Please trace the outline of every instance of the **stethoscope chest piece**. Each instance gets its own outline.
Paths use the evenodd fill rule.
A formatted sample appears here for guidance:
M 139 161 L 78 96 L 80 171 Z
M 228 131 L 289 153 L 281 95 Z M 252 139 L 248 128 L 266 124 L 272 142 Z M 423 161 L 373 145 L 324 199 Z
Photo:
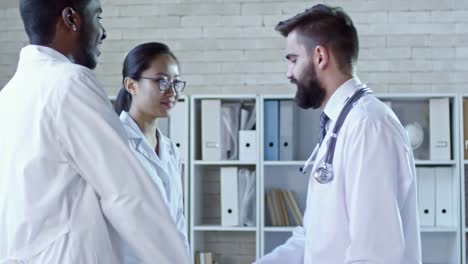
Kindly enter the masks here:
M 333 179 L 332 165 L 327 163 L 324 163 L 323 165 L 317 168 L 314 174 L 314 176 L 317 182 L 321 184 L 325 184 L 331 182 Z

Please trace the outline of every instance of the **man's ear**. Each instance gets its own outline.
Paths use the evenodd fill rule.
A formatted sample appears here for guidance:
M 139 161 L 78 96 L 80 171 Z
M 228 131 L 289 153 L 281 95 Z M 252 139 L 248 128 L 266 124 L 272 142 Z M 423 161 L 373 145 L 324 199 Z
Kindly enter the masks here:
M 330 57 L 327 48 L 321 45 L 317 45 L 314 50 L 314 61 L 319 68 L 322 69 L 323 69 L 328 65 Z
M 63 9 L 62 14 L 62 19 L 67 28 L 68 28 L 73 31 L 76 32 L 80 30 L 81 22 L 81 18 L 79 14 L 74 9 L 70 7 L 67 7 Z

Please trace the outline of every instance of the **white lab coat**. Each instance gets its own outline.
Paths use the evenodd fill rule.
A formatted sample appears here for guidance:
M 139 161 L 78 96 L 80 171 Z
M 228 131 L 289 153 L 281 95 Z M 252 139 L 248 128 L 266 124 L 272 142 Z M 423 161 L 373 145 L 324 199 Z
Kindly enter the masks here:
M 120 115 L 120 119 L 127 133 L 129 140 L 129 144 L 132 150 L 139 160 L 149 173 L 149 177 L 153 180 L 155 187 L 159 189 L 175 223 L 179 231 L 185 242 L 187 253 L 189 255 L 189 249 L 186 231 L 186 223 L 184 215 L 183 196 L 181 177 L 182 176 L 180 156 L 178 149 L 172 141 L 161 133 L 159 129 L 157 131 L 159 138 L 159 157 L 155 152 L 146 139 L 136 123 L 127 112 L 123 111 Z M 126 264 L 133 263 L 141 263 L 137 256 L 129 249 L 124 245 Z
M 18 67 L 14 76 L 0 93 L 0 203 L 0 263 L 97 264 L 111 264 L 122 263 L 122 256 L 116 247 L 117 235 L 126 240 L 145 263 L 188 263 L 189 259 L 182 239 L 161 194 L 128 146 L 128 140 L 123 126 L 113 111 L 105 93 L 92 71 L 84 67 L 71 63 L 66 57 L 54 50 L 46 47 L 30 45 L 22 49 Z
M 329 183 L 321 184 L 316 181 L 313 175 L 318 166 L 323 163 L 331 132 L 345 102 L 358 89 L 359 79 L 355 78 L 347 81 L 332 95 L 324 110 L 330 119 L 326 136 L 319 150 L 309 178 L 308 192 L 303 227 L 297 227 L 288 241 L 256 262 L 261 264 L 280 263 L 297 264 L 301 263 L 308 264 L 410 264 L 421 263 L 421 248 L 417 204 L 415 164 L 406 132 L 393 112 L 373 96 L 365 96 L 359 100 L 349 114 L 338 135 L 333 163 L 334 180 Z

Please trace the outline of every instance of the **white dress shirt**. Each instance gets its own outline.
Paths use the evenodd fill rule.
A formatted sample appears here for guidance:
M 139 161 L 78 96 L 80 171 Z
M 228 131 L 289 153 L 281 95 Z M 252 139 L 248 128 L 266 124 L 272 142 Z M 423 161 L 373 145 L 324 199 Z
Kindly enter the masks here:
M 120 115 L 120 119 L 127 133 L 130 147 L 136 156 L 149 173 L 149 176 L 161 193 L 164 201 L 168 207 L 172 217 L 175 222 L 177 227 L 185 242 L 187 254 L 189 254 L 189 249 L 187 235 L 187 229 L 184 213 L 183 195 L 181 178 L 182 176 L 182 167 L 180 159 L 180 155 L 178 149 L 174 143 L 157 129 L 158 138 L 159 156 L 158 156 L 148 142 L 138 126 L 132 118 L 127 112 L 122 111 Z M 125 264 L 136 263 L 141 263 L 141 260 L 129 249 L 125 247 Z
M 31 45 L 22 49 L 18 67 L 14 76 L 0 93 L 0 185 L 0 263 L 95 264 L 111 264 L 122 263 L 122 255 L 116 248 L 117 235 L 127 241 L 144 263 L 188 263 L 189 259 L 183 241 L 161 194 L 128 146 L 128 141 L 124 128 L 112 109 L 105 92 L 92 71 L 69 61 L 65 56 L 50 48 Z
M 308 192 L 303 227 L 298 227 L 287 242 L 259 260 L 258 263 L 353 264 L 410 264 L 421 263 L 421 246 L 417 207 L 416 179 L 414 159 L 407 135 L 399 120 L 392 111 L 372 95 L 366 95 L 359 100 L 349 114 L 338 134 L 333 164 L 334 180 L 325 184 L 318 183 L 313 176 L 316 169 L 323 163 L 333 127 L 346 101 L 361 86 L 358 78 L 352 78 L 340 86 L 327 102 L 324 111 L 329 118 L 327 134 L 319 150 L 309 178 Z

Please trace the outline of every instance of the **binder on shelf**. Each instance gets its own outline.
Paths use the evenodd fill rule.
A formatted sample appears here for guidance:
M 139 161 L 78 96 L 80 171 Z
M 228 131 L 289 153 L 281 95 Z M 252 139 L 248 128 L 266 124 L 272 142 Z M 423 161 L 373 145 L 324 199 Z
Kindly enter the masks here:
M 435 170 L 436 196 L 436 201 L 435 205 L 436 211 L 436 226 L 454 226 L 454 207 L 453 196 L 454 188 L 453 181 L 454 183 L 454 178 L 452 174 L 452 168 L 448 167 L 436 167 Z
M 265 113 L 264 122 L 264 160 L 279 160 L 279 151 L 278 147 L 279 137 L 279 126 L 278 122 L 279 114 L 279 104 L 278 100 L 265 100 L 264 105 L 264 115 Z
M 248 101 L 242 103 L 242 107 L 240 113 L 240 130 L 254 130 L 256 125 L 256 111 L 255 102 L 248 102 Z
M 238 179 L 238 167 L 220 167 L 220 176 L 221 216 L 221 226 L 238 226 L 240 222 L 239 219 Z
M 429 109 L 430 119 L 429 123 L 430 129 L 430 160 L 451 160 L 451 148 L 450 125 L 450 109 L 449 98 L 431 98 L 429 101 Z
M 281 100 L 279 107 L 279 149 L 279 160 L 293 160 L 294 147 L 293 140 L 294 139 L 293 132 L 295 128 L 294 120 L 294 102 L 291 100 Z
M 221 100 L 217 99 L 202 99 L 201 102 L 201 110 L 202 132 L 201 130 L 202 138 L 202 160 L 220 160 L 221 158 L 221 119 Z
M 257 141 L 256 130 L 240 130 L 239 133 L 239 160 L 244 161 L 256 161 L 257 159 Z
M 468 99 L 463 99 L 463 132 L 464 138 L 463 143 L 464 155 L 464 159 L 468 159 Z
M 239 224 L 242 226 L 256 226 L 256 203 L 255 205 L 256 197 L 256 174 L 255 170 L 250 170 L 246 168 L 240 168 L 238 171 L 238 186 L 239 208 Z
M 221 104 L 221 127 L 220 131 L 221 135 L 220 152 L 221 153 L 220 160 L 238 160 L 238 141 L 239 123 L 241 107 L 241 102 L 231 102 L 227 103 L 225 102 Z
M 171 140 L 175 143 L 179 150 L 182 161 L 187 161 L 188 157 L 188 128 L 189 130 L 188 123 L 188 114 L 187 110 L 186 101 L 179 101 L 174 108 L 171 113 L 169 121 L 169 131 Z
M 436 192 L 435 181 L 435 172 L 434 168 L 424 167 L 418 167 L 417 170 L 418 201 L 418 208 L 420 223 L 421 226 L 435 226 L 435 196 Z
M 157 126 L 159 130 L 160 130 L 162 134 L 167 136 L 170 137 L 170 131 L 169 126 L 170 118 L 159 118 L 158 121 Z M 172 116 L 172 113 L 171 114 Z

